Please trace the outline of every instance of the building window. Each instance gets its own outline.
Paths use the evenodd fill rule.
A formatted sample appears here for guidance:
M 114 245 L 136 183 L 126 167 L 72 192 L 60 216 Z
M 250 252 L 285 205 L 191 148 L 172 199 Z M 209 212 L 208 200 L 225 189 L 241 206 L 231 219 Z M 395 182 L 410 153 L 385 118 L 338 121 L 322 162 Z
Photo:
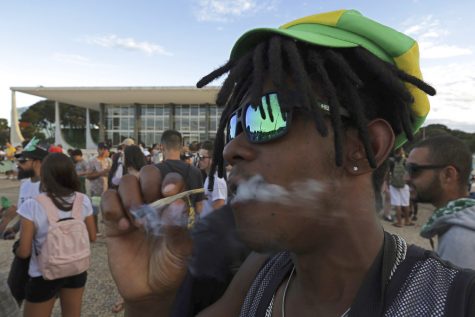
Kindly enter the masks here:
M 170 129 L 170 120 L 172 120 L 175 129 L 182 133 L 185 144 L 194 141 L 204 141 L 210 139 L 214 139 L 222 110 L 213 105 L 198 105 L 194 104 L 176 105 L 173 106 L 165 104 L 149 104 L 147 105 L 141 105 L 139 139 L 148 146 L 159 142 L 163 131 Z M 135 105 L 106 105 L 106 116 L 107 138 L 112 139 L 113 145 L 118 145 L 125 137 L 133 137 L 134 133 L 135 121 L 134 115 L 135 111 Z M 170 117 L 171 111 L 174 106 L 174 116 Z

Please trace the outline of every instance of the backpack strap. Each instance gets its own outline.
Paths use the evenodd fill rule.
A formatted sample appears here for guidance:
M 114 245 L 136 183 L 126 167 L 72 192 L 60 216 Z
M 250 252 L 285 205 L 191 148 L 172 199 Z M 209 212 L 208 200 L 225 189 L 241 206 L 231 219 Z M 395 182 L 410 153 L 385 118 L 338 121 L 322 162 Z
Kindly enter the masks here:
M 59 212 L 58 208 L 54 205 L 53 201 L 45 194 L 41 194 L 35 197 L 35 198 L 42 206 L 47 216 L 49 224 L 57 223 L 59 219 Z M 72 217 L 76 219 L 81 219 L 81 215 L 83 199 L 83 194 L 79 193 L 80 192 L 75 192 L 75 198 L 72 209 Z
M 58 209 L 54 204 L 52 200 L 45 194 L 40 194 L 35 197 L 35 198 L 40 204 L 43 208 L 45 212 L 48 219 L 49 224 L 51 224 L 55 223 L 59 220 Z
M 73 218 L 81 220 L 82 216 L 81 217 L 82 211 L 83 199 L 84 195 L 82 193 L 76 192 L 75 193 L 75 199 L 73 203 L 72 212 L 72 216 Z

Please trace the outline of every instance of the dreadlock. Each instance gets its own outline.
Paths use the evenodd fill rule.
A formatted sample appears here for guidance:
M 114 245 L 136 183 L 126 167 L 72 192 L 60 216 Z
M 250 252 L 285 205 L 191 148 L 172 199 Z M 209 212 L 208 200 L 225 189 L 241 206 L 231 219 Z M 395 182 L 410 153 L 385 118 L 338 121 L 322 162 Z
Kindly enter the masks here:
M 333 49 L 311 45 L 276 35 L 261 42 L 239 58 L 231 60 L 199 81 L 196 87 L 201 88 L 224 74 L 230 72 L 218 94 L 216 102 L 217 106 L 224 108 L 218 127 L 210 175 L 218 171 L 218 177 L 224 177 L 224 160 L 222 154 L 225 143 L 225 132 L 227 121 L 232 113 L 240 104 L 244 96 L 248 95 L 253 105 L 264 113 L 261 98 L 264 80 L 269 77 L 278 92 L 283 110 L 296 108 L 314 117 L 316 131 L 325 137 L 328 133 L 322 110 L 317 106 L 319 102 L 326 102 L 330 107 L 330 118 L 334 133 L 335 163 L 340 167 L 343 162 L 343 148 L 344 122 L 340 114 L 340 109 L 345 108 L 353 119 L 351 124 L 356 128 L 363 143 L 370 166 L 376 168 L 376 162 L 371 146 L 367 125 L 369 120 L 379 117 L 388 121 L 396 134 L 404 132 L 408 139 L 412 140 L 411 124 L 413 119 L 410 109 L 414 98 L 403 83 L 408 83 L 430 95 L 435 95 L 435 89 L 419 79 L 404 72 L 393 65 L 381 60 L 365 49 L 360 47 L 340 49 Z M 317 95 L 313 83 L 318 83 L 320 88 Z M 210 178 L 209 189 L 214 187 L 214 178 Z M 287 81 L 287 77 L 292 78 L 292 85 Z

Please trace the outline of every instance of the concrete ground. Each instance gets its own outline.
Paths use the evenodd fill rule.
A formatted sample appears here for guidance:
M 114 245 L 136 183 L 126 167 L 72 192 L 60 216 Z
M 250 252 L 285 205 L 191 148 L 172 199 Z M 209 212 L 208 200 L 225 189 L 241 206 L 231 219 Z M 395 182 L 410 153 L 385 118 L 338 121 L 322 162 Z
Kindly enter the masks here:
M 108 268 L 107 257 L 107 252 L 104 237 L 99 237 L 97 241 L 92 244 L 92 264 L 88 272 L 88 280 L 82 305 L 82 316 L 94 317 L 123 316 L 123 312 L 117 314 L 111 313 L 111 308 L 119 297 L 118 293 Z M 386 231 L 399 234 L 410 244 L 415 244 L 427 249 L 430 249 L 429 241 L 420 237 L 419 232 L 421 225 L 428 219 L 432 209 L 429 205 L 419 205 L 419 216 L 415 226 L 400 228 L 394 227 L 389 222 L 382 221 L 383 226 Z M 7 274 L 9 270 L 13 255 L 11 251 L 13 240 L 0 240 L 0 272 Z M 0 196 L 4 196 L 16 203 L 18 197 L 19 181 L 0 179 Z M 61 316 L 60 312 L 59 301 L 57 301 L 54 309 L 53 316 Z

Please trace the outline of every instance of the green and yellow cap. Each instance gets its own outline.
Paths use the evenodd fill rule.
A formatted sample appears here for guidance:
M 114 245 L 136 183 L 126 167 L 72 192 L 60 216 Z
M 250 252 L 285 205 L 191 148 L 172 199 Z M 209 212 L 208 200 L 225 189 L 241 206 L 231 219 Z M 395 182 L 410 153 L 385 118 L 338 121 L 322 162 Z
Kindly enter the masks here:
M 248 31 L 237 40 L 231 52 L 231 59 L 240 57 L 245 52 L 273 34 L 277 34 L 319 46 L 335 48 L 347 48 L 360 46 L 366 49 L 382 60 L 395 65 L 404 72 L 422 80 L 422 75 L 419 64 L 419 50 L 417 42 L 410 37 L 391 28 L 381 24 L 364 16 L 356 10 L 340 10 L 308 16 L 292 21 L 278 28 L 259 28 Z M 415 119 L 412 126 L 413 134 L 417 132 L 426 118 L 430 108 L 428 97 L 424 92 L 411 85 L 406 83 L 406 86 L 414 98 L 414 102 L 411 108 Z M 402 132 L 396 137 L 395 148 L 402 146 L 408 139 Z

